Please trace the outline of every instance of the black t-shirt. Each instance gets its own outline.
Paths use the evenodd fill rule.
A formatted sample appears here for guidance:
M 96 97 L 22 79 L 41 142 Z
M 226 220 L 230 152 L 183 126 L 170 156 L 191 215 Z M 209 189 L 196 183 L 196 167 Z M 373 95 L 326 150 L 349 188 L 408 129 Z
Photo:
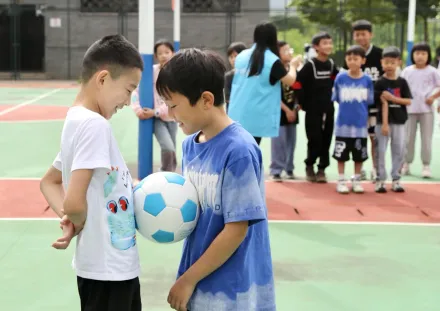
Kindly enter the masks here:
M 281 84 L 281 95 L 282 101 L 289 109 L 297 111 L 296 102 L 295 92 L 293 88 L 292 87 Z M 282 126 L 286 125 L 291 124 L 288 120 L 285 112 L 281 109 L 280 125 Z M 297 114 L 297 117 L 293 124 L 297 124 L 299 123 L 298 116 Z
M 303 66 L 303 67 L 297 74 L 296 82 L 294 86 L 295 90 L 298 90 L 299 102 L 305 112 L 314 112 L 321 113 L 334 111 L 334 106 L 331 100 L 333 87 L 335 78 L 338 73 L 338 71 L 332 59 L 330 59 L 324 62 L 319 61 L 317 58 L 313 58 Z
M 282 63 L 281 60 L 277 59 L 272 66 L 270 76 L 270 83 L 271 85 L 275 85 L 280 79 L 287 75 L 288 72 L 287 71 L 285 67 Z
M 380 100 L 380 97 L 383 91 L 388 91 L 393 95 L 397 97 L 404 98 L 412 98 L 412 95 L 406 80 L 404 78 L 398 77 L 397 80 L 390 80 L 384 77 L 380 77 L 375 84 L 375 105 L 378 109 L 377 118 L 377 123 L 382 125 L 382 104 Z M 407 106 L 398 104 L 392 102 L 388 102 L 388 120 L 389 124 L 404 124 L 408 117 L 407 110 Z

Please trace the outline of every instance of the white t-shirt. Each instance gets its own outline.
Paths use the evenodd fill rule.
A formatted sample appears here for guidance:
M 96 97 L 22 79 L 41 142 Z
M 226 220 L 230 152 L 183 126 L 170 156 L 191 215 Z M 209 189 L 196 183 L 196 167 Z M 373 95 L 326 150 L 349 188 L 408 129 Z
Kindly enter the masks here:
M 84 228 L 77 238 L 76 252 L 72 263 L 78 276 L 86 279 L 119 281 L 132 279 L 138 277 L 140 273 L 139 257 L 136 242 L 136 234 L 132 190 L 132 180 L 124 160 L 119 150 L 109 122 L 102 116 L 81 106 L 76 106 L 69 109 L 64 125 L 61 138 L 61 149 L 53 164 L 55 168 L 61 171 L 64 189 L 68 189 L 72 171 L 79 169 L 95 169 L 87 193 L 87 218 Z

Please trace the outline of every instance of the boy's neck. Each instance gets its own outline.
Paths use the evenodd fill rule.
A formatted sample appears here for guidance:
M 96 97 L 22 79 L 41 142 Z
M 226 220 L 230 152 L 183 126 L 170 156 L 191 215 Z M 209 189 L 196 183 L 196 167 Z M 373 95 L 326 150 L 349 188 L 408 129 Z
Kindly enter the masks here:
M 99 114 L 102 115 L 98 103 L 94 100 L 91 99 L 95 96 L 93 96 L 92 92 L 87 86 L 87 85 L 82 84 L 81 88 L 74 101 L 74 106 L 83 106 L 83 107 Z
M 212 118 L 206 127 L 201 130 L 201 134 L 199 136 L 198 141 L 201 143 L 208 141 L 217 135 L 221 132 L 227 127 L 233 123 L 232 119 L 230 119 L 223 108 L 224 107 L 214 107 L 218 110 L 213 114 Z
M 397 75 L 395 71 L 394 72 L 390 72 L 390 73 L 385 72 L 383 76 L 387 79 L 390 80 L 397 80 Z
M 420 65 L 415 64 L 414 66 L 418 69 L 423 69 L 428 66 L 426 64 Z
M 320 61 L 323 62 L 327 61 L 329 58 L 329 56 L 324 54 L 318 54 L 316 58 Z
M 352 70 L 354 69 L 349 69 L 348 71 L 348 75 L 352 78 L 359 78 L 363 76 L 363 73 L 361 69 L 359 68 L 360 69 Z
M 365 51 L 366 52 L 369 50 L 372 45 L 371 41 L 366 47 L 364 46 L 363 48 Z

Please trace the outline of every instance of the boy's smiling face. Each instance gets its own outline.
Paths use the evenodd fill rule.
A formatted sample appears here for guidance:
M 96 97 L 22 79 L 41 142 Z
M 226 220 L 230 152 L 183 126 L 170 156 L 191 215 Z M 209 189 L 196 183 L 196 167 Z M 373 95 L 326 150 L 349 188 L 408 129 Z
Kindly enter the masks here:
M 356 43 L 366 50 L 369 48 L 371 41 L 372 37 L 372 33 L 370 31 L 366 30 L 357 30 L 353 32 L 353 38 Z
M 177 93 L 169 93 L 169 98 L 163 98 L 164 102 L 167 103 L 169 116 L 173 118 L 177 122 L 179 126 L 186 135 L 190 135 L 204 129 L 209 122 L 209 111 L 213 106 L 213 94 L 209 92 L 204 91 L 201 96 L 194 106 L 190 104 L 188 98 L 181 94 Z

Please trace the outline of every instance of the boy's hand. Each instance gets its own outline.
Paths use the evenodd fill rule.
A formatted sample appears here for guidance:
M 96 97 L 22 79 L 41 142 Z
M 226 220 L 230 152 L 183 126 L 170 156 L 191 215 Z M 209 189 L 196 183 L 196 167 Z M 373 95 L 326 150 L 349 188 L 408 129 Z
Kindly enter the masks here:
M 286 113 L 286 116 L 289 123 L 291 123 L 295 122 L 295 121 L 297 117 L 296 111 L 293 111 L 289 109 Z
M 171 308 L 178 311 L 187 311 L 187 305 L 194 291 L 196 284 L 188 279 L 183 274 L 175 283 L 171 289 L 169 293 L 168 300 L 167 300 Z
M 431 96 L 426 99 L 426 104 L 431 105 L 434 103 L 434 98 Z
M 381 98 L 382 96 L 385 100 L 389 101 L 393 101 L 394 98 L 394 94 L 393 96 L 390 92 L 386 91 L 383 91 L 381 95 Z
M 63 233 L 62 237 L 57 239 L 52 245 L 55 249 L 65 249 L 69 246 L 70 242 L 75 235 L 75 228 L 74 226 L 67 217 L 68 216 L 63 216 L 62 220 L 60 222 L 60 228 L 62 229 Z
M 299 66 L 302 62 L 302 55 L 298 55 L 292 59 L 290 63 L 291 66 L 295 68 L 298 68 Z
M 389 134 L 389 125 L 387 124 L 382 124 L 381 132 L 383 136 L 388 136 Z
M 154 117 L 154 110 L 149 108 L 143 108 L 143 114 L 145 119 L 149 119 Z

